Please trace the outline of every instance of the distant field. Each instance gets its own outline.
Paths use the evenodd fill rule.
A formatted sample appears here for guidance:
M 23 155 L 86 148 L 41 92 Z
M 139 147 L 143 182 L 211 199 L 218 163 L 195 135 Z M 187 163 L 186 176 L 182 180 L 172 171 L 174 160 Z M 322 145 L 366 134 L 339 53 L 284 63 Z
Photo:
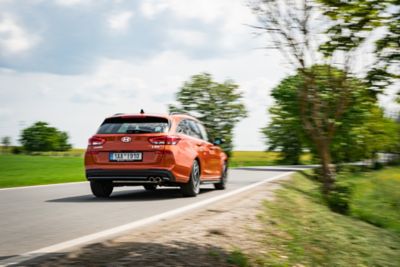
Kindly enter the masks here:
M 85 181 L 83 163 L 83 158 L 84 149 L 72 149 L 74 150 L 63 152 L 43 152 L 32 155 L 20 155 L 6 154 L 0 155 L 0 188 L 9 187 L 46 184 L 81 181 Z M 245 151 L 234 151 L 230 161 L 230 167 L 247 166 L 256 166 L 277 165 L 276 161 L 279 156 L 279 152 Z M 310 156 L 304 155 L 305 160 Z
M 230 159 L 230 166 L 232 167 L 245 166 L 255 166 L 274 165 L 274 163 L 279 157 L 279 152 L 274 152 L 254 151 L 234 151 L 231 158 Z
M 230 160 L 230 167 L 249 166 L 256 166 L 277 165 L 277 161 L 279 158 L 279 152 L 252 151 L 234 151 Z M 307 164 L 311 163 L 311 158 L 310 154 L 304 154 L 301 158 L 302 164 Z
M 84 176 L 83 159 L 80 157 L 62 157 L 18 155 L 0 155 L 0 188 L 9 187 L 46 184 L 72 182 L 81 181 L 85 180 Z

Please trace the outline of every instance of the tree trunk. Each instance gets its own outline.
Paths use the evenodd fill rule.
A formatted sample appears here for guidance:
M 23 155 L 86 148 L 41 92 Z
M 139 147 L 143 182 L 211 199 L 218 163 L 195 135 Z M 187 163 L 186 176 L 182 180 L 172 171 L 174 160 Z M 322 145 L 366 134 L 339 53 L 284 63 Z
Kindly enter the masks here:
M 322 172 L 323 192 L 324 194 L 328 194 L 333 188 L 333 187 L 335 180 L 335 167 L 332 163 L 329 145 L 329 141 L 328 143 L 327 140 L 322 140 L 324 141 L 319 142 L 318 147 L 317 147 L 320 157 L 322 168 Z

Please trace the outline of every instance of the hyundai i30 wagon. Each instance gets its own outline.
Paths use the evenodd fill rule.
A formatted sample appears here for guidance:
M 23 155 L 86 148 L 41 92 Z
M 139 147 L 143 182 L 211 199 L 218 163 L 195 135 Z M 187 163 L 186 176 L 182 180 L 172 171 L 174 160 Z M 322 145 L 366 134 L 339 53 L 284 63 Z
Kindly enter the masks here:
M 136 185 L 143 186 L 145 190 L 155 190 L 160 186 L 180 186 L 183 196 L 196 196 L 200 189 L 200 184 L 207 183 L 213 183 L 216 189 L 225 189 L 227 178 L 227 156 L 218 145 L 222 143 L 222 139 L 217 139 L 212 142 L 208 141 L 207 132 L 201 122 L 191 116 L 182 114 L 160 115 L 151 115 L 142 113 L 140 114 L 117 114 L 104 120 L 95 135 L 90 138 L 85 155 L 85 164 L 86 176 L 89 181 L 92 192 L 96 197 L 104 198 L 109 197 L 116 186 L 131 186 Z

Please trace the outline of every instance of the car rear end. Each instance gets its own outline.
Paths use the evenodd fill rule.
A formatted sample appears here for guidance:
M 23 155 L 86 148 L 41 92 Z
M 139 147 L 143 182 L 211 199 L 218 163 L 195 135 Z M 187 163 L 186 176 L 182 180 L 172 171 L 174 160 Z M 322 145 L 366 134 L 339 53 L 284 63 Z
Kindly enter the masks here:
M 173 183 L 175 179 L 171 171 L 173 165 L 173 161 L 164 148 L 176 141 L 173 136 L 168 135 L 171 125 L 171 123 L 168 117 L 149 115 L 120 115 L 108 118 L 104 121 L 95 135 L 89 139 L 89 143 L 85 156 L 85 160 L 86 176 L 88 180 L 100 182 L 111 182 L 113 186 L 124 185 L 139 185 L 150 184 Z

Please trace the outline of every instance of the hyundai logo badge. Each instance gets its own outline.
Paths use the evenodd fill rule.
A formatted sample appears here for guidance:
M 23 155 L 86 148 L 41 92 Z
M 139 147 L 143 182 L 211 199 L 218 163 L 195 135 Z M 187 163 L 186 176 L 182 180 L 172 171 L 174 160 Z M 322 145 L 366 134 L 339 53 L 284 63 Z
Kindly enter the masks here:
M 126 137 L 122 137 L 121 140 L 122 142 L 126 143 L 131 142 L 131 137 L 125 136 Z

